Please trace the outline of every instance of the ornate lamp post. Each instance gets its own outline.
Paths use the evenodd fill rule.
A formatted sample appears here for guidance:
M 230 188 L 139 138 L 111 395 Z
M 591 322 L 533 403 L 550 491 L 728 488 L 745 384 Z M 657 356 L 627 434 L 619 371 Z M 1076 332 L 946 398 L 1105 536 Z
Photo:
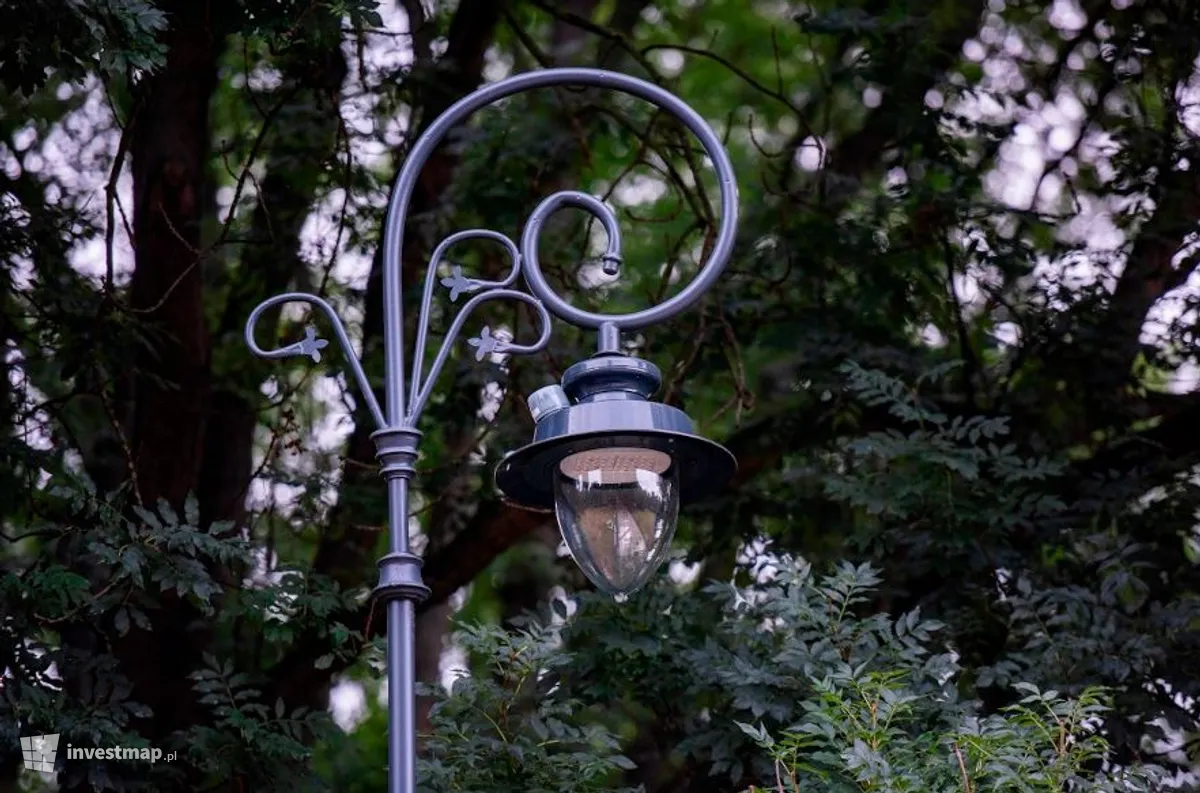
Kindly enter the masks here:
M 541 388 L 527 400 L 536 425 L 532 444 L 506 456 L 496 472 L 496 486 L 517 505 L 555 509 L 561 532 L 576 562 L 598 589 L 615 594 L 632 592 L 644 584 L 662 562 L 670 546 L 680 504 L 697 500 L 724 486 L 736 471 L 735 459 L 726 449 L 695 434 L 691 419 L 680 410 L 651 400 L 662 380 L 654 364 L 620 352 L 620 334 L 667 320 L 695 304 L 722 274 L 731 253 L 737 221 L 737 190 L 731 163 L 716 134 L 696 112 L 672 94 L 648 82 L 600 69 L 564 68 L 522 74 L 488 85 L 454 104 L 419 138 L 398 176 L 387 213 L 383 244 L 385 384 L 385 409 L 380 406 L 335 310 L 322 297 L 291 292 L 263 301 L 248 318 L 244 337 L 252 352 L 266 359 L 308 354 L 316 362 L 326 344 L 310 327 L 303 341 L 275 350 L 262 350 L 254 340 L 254 326 L 264 310 L 286 302 L 306 302 L 326 315 L 377 428 L 372 435 L 388 490 L 390 552 L 379 560 L 380 579 L 373 595 L 387 603 L 387 669 L 389 698 L 388 793 L 415 793 L 414 607 L 430 594 L 420 575 L 422 559 L 410 550 L 409 489 L 418 455 L 418 423 L 432 390 L 471 311 L 484 302 L 503 299 L 522 301 L 539 314 L 540 338 L 528 346 L 495 338 L 487 327 L 469 341 L 480 361 L 489 353 L 530 354 L 543 350 L 550 339 L 551 314 L 573 325 L 598 331 L 598 353 L 566 370 L 561 384 Z M 716 171 L 721 192 L 721 220 L 717 243 L 696 278 L 676 296 L 658 306 L 625 315 L 596 314 L 574 307 L 552 290 L 539 265 L 538 246 L 542 226 L 553 213 L 566 206 L 585 210 L 601 221 L 609 239 L 603 269 L 612 276 L 620 270 L 620 232 L 615 214 L 597 198 L 575 191 L 558 192 L 544 199 L 530 216 L 518 246 L 502 233 L 478 229 L 453 233 L 434 250 L 426 274 L 407 400 L 405 390 L 401 254 L 406 213 L 422 167 L 445 135 L 474 111 L 516 93 L 557 84 L 615 89 L 650 102 L 679 118 L 701 142 Z M 512 271 L 501 282 L 465 278 L 457 268 L 441 280 L 452 302 L 469 293 L 425 376 L 423 360 L 434 288 L 442 258 L 452 245 L 468 239 L 488 239 L 504 244 L 512 260 Z M 529 293 L 512 288 L 521 275 Z

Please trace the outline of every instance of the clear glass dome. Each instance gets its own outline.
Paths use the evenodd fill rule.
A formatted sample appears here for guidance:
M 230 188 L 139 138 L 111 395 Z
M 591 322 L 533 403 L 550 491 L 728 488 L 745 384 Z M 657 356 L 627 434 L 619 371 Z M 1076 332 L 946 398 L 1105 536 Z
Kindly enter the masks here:
M 613 595 L 628 594 L 640 588 L 659 567 L 669 550 L 676 525 L 679 507 L 678 476 L 670 455 L 654 450 L 626 447 L 582 451 L 564 458 L 559 465 L 555 483 L 555 510 L 561 533 L 575 561 L 597 588 Z

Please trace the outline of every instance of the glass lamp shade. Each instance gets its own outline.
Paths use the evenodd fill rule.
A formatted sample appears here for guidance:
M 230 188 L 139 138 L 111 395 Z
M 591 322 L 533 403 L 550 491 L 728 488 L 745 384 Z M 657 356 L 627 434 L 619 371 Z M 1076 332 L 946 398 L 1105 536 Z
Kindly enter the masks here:
M 679 487 L 677 471 L 669 455 L 661 451 L 628 447 L 589 450 L 567 456 L 559 463 L 554 486 L 555 510 L 561 533 L 575 561 L 597 588 L 612 595 L 630 594 L 640 588 L 660 566 L 669 550 L 675 530 L 679 507 Z

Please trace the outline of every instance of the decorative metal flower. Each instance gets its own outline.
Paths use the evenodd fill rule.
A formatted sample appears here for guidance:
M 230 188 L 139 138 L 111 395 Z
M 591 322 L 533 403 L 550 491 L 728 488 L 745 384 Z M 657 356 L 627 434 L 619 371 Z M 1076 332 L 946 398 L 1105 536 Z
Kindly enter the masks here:
M 328 341 L 323 339 L 317 338 L 314 326 L 306 326 L 306 338 L 293 345 L 293 354 L 304 355 L 309 355 L 314 362 L 318 362 L 322 359 L 319 351 L 328 345 Z
M 472 338 L 467 341 L 469 345 L 477 348 L 476 355 L 476 360 L 481 361 L 490 353 L 498 351 L 504 341 L 492 336 L 489 326 L 484 326 L 481 331 L 480 338 Z
M 449 300 L 454 303 L 461 294 L 473 292 L 479 288 L 480 284 L 473 279 L 468 278 L 463 275 L 461 266 L 454 264 L 451 268 L 451 275 L 441 279 L 441 284 L 450 290 Z

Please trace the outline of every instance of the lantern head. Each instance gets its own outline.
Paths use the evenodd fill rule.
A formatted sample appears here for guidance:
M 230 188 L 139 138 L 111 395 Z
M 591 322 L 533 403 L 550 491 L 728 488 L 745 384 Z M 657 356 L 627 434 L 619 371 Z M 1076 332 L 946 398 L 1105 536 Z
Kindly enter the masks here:
M 680 506 L 716 494 L 736 473 L 736 458 L 722 446 L 695 434 L 691 419 L 677 408 L 650 400 L 661 384 L 661 372 L 649 362 L 619 353 L 602 353 L 568 368 L 560 385 L 547 386 L 530 395 L 528 405 L 535 422 L 534 442 L 506 456 L 496 471 L 496 485 L 509 500 L 529 508 L 554 509 L 563 538 L 577 564 L 597 588 L 610 594 L 629 594 L 643 586 L 664 561 L 674 535 Z

